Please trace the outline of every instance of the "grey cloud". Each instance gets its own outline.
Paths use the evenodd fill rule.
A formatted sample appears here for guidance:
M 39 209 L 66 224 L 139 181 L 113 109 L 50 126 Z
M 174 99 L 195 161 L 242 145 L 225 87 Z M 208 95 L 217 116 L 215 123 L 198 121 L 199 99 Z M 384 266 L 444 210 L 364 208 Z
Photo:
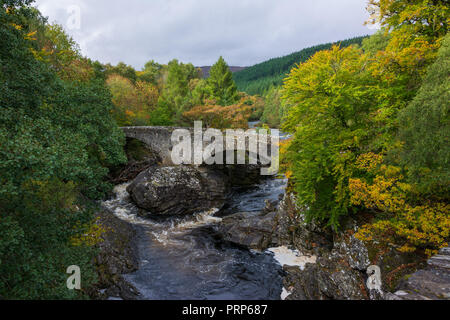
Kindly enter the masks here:
M 139 69 L 149 60 L 153 59 L 161 63 L 166 63 L 174 58 L 200 66 L 213 64 L 221 54 L 230 65 L 248 66 L 275 57 L 284 55 L 312 45 L 373 33 L 363 23 L 368 17 L 365 0 L 161 0 L 93 1 L 85 0 L 36 0 L 37 6 L 50 20 L 66 26 L 69 18 L 67 8 L 74 4 L 81 8 L 81 30 L 67 30 L 80 45 L 84 54 L 93 59 L 114 64 L 123 61 Z

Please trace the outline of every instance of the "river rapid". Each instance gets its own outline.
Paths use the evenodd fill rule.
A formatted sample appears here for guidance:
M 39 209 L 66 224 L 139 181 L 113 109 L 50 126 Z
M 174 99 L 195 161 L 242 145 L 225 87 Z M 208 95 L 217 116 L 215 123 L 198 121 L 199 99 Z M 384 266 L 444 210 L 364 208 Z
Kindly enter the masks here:
M 139 260 L 139 270 L 123 277 L 135 286 L 140 292 L 139 299 L 152 300 L 261 300 L 280 300 L 282 293 L 283 272 L 282 267 L 271 252 L 259 252 L 242 248 L 222 240 L 216 228 L 224 215 L 240 212 L 261 211 L 265 205 L 265 200 L 278 201 L 284 193 L 288 181 L 284 179 L 269 178 L 250 188 L 233 190 L 233 194 L 223 210 L 212 209 L 193 216 L 183 218 L 145 219 L 138 216 L 139 209 L 132 202 L 126 189 L 128 184 L 117 185 L 114 191 L 114 197 L 110 200 L 103 202 L 103 206 L 118 217 L 136 226 Z

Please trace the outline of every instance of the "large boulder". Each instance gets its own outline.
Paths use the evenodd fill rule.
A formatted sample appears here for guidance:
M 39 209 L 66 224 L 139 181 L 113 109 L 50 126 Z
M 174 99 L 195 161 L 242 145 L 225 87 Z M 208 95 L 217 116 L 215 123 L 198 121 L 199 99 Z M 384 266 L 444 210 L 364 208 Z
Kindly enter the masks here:
M 272 235 L 275 225 L 275 218 L 276 212 L 267 213 L 265 212 L 243 212 L 231 215 L 224 218 L 219 226 L 219 231 L 225 240 L 246 247 L 250 249 L 265 250 L 271 245 Z
M 150 214 L 167 216 L 182 215 L 186 215 L 208 210 L 212 208 L 221 208 L 224 204 L 229 192 L 229 189 L 226 176 L 221 172 L 210 170 L 207 168 L 197 168 L 185 166 L 180 166 L 176 167 L 157 167 L 151 168 L 139 174 L 135 180 L 128 186 L 127 190 L 136 204 L 141 208 L 149 211 Z

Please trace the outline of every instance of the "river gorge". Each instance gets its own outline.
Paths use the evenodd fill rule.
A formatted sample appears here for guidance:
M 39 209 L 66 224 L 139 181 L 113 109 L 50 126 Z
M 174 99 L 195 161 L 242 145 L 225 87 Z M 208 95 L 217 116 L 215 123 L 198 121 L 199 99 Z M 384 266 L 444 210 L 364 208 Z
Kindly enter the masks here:
M 164 216 L 156 215 L 138 206 L 129 192 L 132 184 L 140 184 L 130 181 L 115 186 L 112 197 L 102 203 L 103 208 L 110 214 L 132 225 L 136 232 L 135 240 L 137 249 L 138 265 L 137 270 L 122 277 L 139 292 L 137 299 L 156 299 L 171 300 L 175 299 L 242 300 L 277 300 L 286 298 L 287 292 L 283 285 L 284 276 L 283 265 L 304 266 L 306 260 L 299 253 L 282 246 L 275 248 L 267 248 L 256 243 L 244 243 L 227 238 L 224 220 L 231 220 L 233 227 L 236 214 L 241 215 L 239 222 L 259 215 L 265 210 L 274 211 L 284 196 L 288 181 L 283 176 L 256 178 L 252 183 L 231 187 L 227 193 L 226 200 L 217 208 L 213 207 L 187 215 Z M 160 168 L 156 167 L 151 168 L 153 175 L 146 181 L 153 182 L 157 179 L 163 180 L 170 176 L 177 176 L 174 167 Z M 163 177 L 155 178 L 154 171 L 159 171 Z M 268 227 L 272 227 L 273 222 L 269 220 Z M 240 170 L 233 170 L 233 175 Z M 195 174 L 194 170 L 187 173 Z
M 137 288 L 142 299 L 223 299 L 227 300 L 272 299 L 281 299 L 283 274 L 281 265 L 274 259 L 273 253 L 256 251 L 237 246 L 222 240 L 218 230 L 218 225 L 222 220 L 220 211 L 215 209 L 184 218 L 171 218 L 157 220 L 138 217 L 139 210 L 131 200 L 124 184 L 116 187 L 114 191 L 115 195 L 113 199 L 102 204 L 118 217 L 137 226 L 137 237 L 139 257 L 139 270 L 124 277 Z M 284 192 L 286 179 L 269 179 L 248 190 L 234 190 L 233 195 L 228 204 L 228 212 L 252 212 L 264 210 L 265 199 L 277 200 Z
M 130 157 L 130 161 L 114 181 L 116 186 L 108 199 L 102 202 L 103 216 L 113 227 L 105 246 L 98 264 L 108 275 L 103 287 L 115 287 L 101 290 L 101 299 L 172 300 L 268 300 L 389 299 L 394 300 L 422 298 L 438 299 L 449 296 L 448 248 L 427 262 L 417 255 L 401 254 L 394 248 L 381 252 L 355 238 L 354 234 L 362 222 L 352 217 L 343 222 L 342 231 L 336 232 L 304 218 L 304 209 L 297 207 L 295 194 L 288 190 L 289 181 L 283 176 L 263 177 L 259 175 L 260 168 L 245 165 L 205 166 L 168 166 L 161 164 L 160 158 L 146 145 L 144 157 L 138 161 Z M 158 128 L 157 133 L 165 133 L 169 129 Z M 128 140 L 127 149 L 134 143 Z M 372 270 L 379 270 L 376 276 Z

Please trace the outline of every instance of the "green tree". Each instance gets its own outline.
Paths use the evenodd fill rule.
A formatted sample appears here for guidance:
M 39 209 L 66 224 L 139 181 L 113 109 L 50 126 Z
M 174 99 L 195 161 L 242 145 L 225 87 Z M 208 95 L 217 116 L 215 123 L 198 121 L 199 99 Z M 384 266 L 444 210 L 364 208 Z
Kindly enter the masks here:
M 192 91 L 192 103 L 194 106 L 203 105 L 205 104 L 205 101 L 208 97 L 208 85 L 207 80 L 203 79 L 199 79 L 195 85 L 193 90 Z
M 138 80 L 149 82 L 150 82 L 156 85 L 161 75 L 161 71 L 163 67 L 163 66 L 153 60 L 147 62 L 144 67 L 142 71 L 137 73 Z
M 369 116 L 377 106 L 377 90 L 370 81 L 369 73 L 365 72 L 366 58 L 360 49 L 354 47 L 340 48 L 336 46 L 330 50 L 318 52 L 307 62 L 293 69 L 285 82 L 282 99 L 291 106 L 283 125 L 283 130 L 294 133 L 294 137 L 283 157 L 289 164 L 291 178 L 301 206 L 307 208 L 308 219 L 316 219 L 336 228 L 339 224 L 339 218 L 348 213 L 350 206 L 349 179 L 353 174 L 355 158 L 367 147 L 373 134 L 373 125 Z
M 261 119 L 262 122 L 268 125 L 272 128 L 278 128 L 280 125 L 284 115 L 285 110 L 282 105 L 281 96 L 281 90 L 275 87 L 271 87 L 264 96 L 264 110 Z
M 218 104 L 224 106 L 233 104 L 239 100 L 238 91 L 231 72 L 223 57 L 220 57 L 218 61 L 212 66 L 210 72 L 210 76 L 207 81 L 210 98 L 216 100 Z
M 0 1 L 0 99 L 0 223 L 0 296 L 9 299 L 58 299 L 86 297 L 85 292 L 80 293 L 67 290 L 65 282 L 67 278 L 65 271 L 68 266 L 76 264 L 82 268 L 85 289 L 96 280 L 92 263 L 95 252 L 92 246 L 81 243 L 74 245 L 70 240 L 82 234 L 86 234 L 93 223 L 93 211 L 86 206 L 86 196 L 97 200 L 111 187 L 104 181 L 109 167 L 126 160 L 123 151 L 124 137 L 110 116 L 111 98 L 101 79 L 61 79 L 50 61 L 40 59 L 40 45 L 33 37 L 30 23 L 36 12 L 28 6 L 32 1 Z
M 409 170 L 411 180 L 418 185 L 420 192 L 429 197 L 435 197 L 449 201 L 450 159 L 450 121 L 449 117 L 450 85 L 449 77 L 450 71 L 450 33 L 444 38 L 437 60 L 429 69 L 423 84 L 414 100 L 400 113 L 400 138 L 404 143 L 401 153 L 401 163 L 406 166 Z
M 159 114 L 172 114 L 172 121 L 180 123 L 183 113 L 192 107 L 192 97 L 190 87 L 190 82 L 197 77 L 199 77 L 198 70 L 191 64 L 184 64 L 175 59 L 169 62 L 167 80 L 165 83 L 163 91 L 158 103 Z M 162 111 L 167 108 L 167 111 Z

